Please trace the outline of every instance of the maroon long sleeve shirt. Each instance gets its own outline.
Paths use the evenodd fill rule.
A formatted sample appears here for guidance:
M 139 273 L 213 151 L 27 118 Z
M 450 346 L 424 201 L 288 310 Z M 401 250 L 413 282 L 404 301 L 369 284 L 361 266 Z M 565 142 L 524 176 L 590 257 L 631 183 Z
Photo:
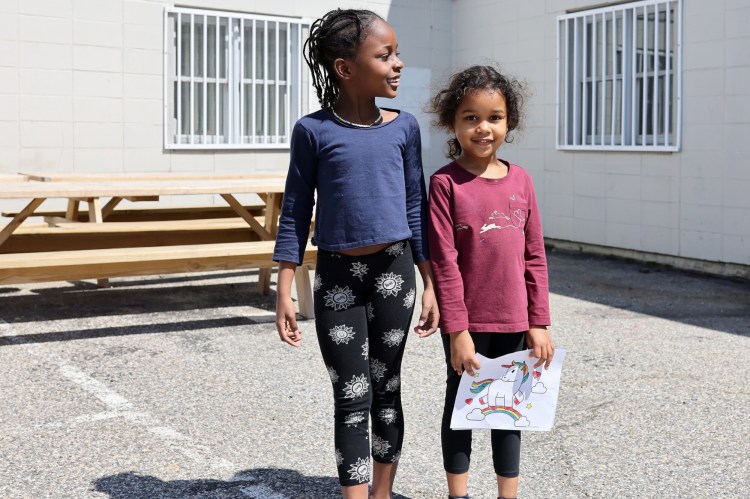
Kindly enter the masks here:
M 474 332 L 518 332 L 528 330 L 529 325 L 550 325 L 547 265 L 541 223 L 531 176 L 517 165 L 510 164 L 507 176 L 500 179 L 478 178 L 453 161 L 432 175 L 430 181 L 429 210 L 430 219 L 429 246 L 441 316 L 441 331 L 445 334 L 467 330 Z

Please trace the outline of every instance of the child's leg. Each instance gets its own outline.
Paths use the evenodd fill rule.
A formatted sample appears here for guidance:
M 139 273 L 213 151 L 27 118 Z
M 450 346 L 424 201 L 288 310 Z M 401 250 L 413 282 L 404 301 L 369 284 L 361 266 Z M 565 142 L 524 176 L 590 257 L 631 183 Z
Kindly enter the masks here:
M 369 346 L 369 361 L 373 395 L 371 412 L 372 430 L 372 453 L 374 474 L 371 495 L 375 499 L 391 497 L 392 487 L 404 437 L 404 422 L 401 398 L 401 365 L 413 313 L 416 290 L 414 265 L 409 245 L 405 243 L 398 243 L 372 256 L 368 260 L 372 287 L 368 296 Z
M 494 468 L 498 485 L 498 496 L 508 498 L 515 498 L 517 494 L 520 458 L 521 431 L 491 430 L 491 442 Z M 492 341 L 487 356 L 493 358 L 524 349 L 524 333 L 492 333 Z
M 348 498 L 366 497 L 369 478 L 370 452 L 368 425 L 372 394 L 368 359 L 363 353 L 368 348 L 365 294 L 359 284 L 359 279 L 354 278 L 339 255 L 332 253 L 319 251 L 315 289 L 315 322 L 321 353 L 332 382 L 334 401 L 334 427 L 335 455 L 340 484 L 344 487 L 344 496 Z
M 453 369 L 451 365 L 450 344 L 450 336 L 445 334 L 441 336 L 443 343 L 446 361 L 446 393 L 441 428 L 441 439 L 444 467 L 448 484 L 449 494 L 456 497 L 461 497 L 467 494 L 468 471 L 470 463 L 472 436 L 472 430 L 453 430 L 449 427 L 461 377 Z M 475 350 L 480 353 L 486 351 L 489 344 L 489 336 L 484 333 L 471 333 L 475 346 Z

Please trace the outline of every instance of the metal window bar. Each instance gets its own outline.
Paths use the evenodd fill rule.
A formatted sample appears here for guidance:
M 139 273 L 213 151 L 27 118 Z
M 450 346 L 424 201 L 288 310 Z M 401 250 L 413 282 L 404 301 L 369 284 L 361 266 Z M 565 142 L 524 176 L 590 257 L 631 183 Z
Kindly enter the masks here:
M 592 54 L 591 58 L 592 64 L 591 75 L 589 79 L 591 83 L 591 90 L 592 94 L 591 101 L 591 139 L 590 141 L 592 145 L 596 144 L 597 128 L 597 117 L 598 115 L 596 107 L 597 101 L 597 58 L 598 35 L 597 28 L 596 17 L 593 15 L 591 24 L 592 36 Z
M 602 88 L 600 105 L 601 109 L 601 130 L 599 136 L 599 145 L 604 145 L 604 137 L 606 122 L 607 90 L 607 15 L 602 12 Z
M 269 21 L 265 20 L 264 25 L 263 52 L 263 114 L 262 118 L 263 128 L 263 137 L 262 139 L 263 143 L 268 143 L 269 130 L 268 103 L 268 44 Z
M 648 15 L 647 6 L 643 5 L 643 46 L 641 50 L 641 62 L 642 74 L 641 78 L 642 82 L 641 91 L 641 121 L 641 144 L 646 146 L 646 138 L 647 124 L 646 120 L 647 112 L 648 81 L 647 77 L 648 73 L 647 61 L 648 47 Z
M 252 29 L 252 39 L 251 43 L 252 47 L 251 52 L 251 61 L 252 75 L 251 82 L 252 104 L 252 108 L 253 110 L 257 109 L 256 104 L 256 64 L 256 39 L 257 35 L 256 28 L 257 21 L 253 20 Z M 256 119 L 254 115 L 250 120 L 251 124 L 251 133 L 249 141 L 254 144 L 257 142 Z
M 220 141 L 220 92 L 220 43 L 220 36 L 221 24 L 219 16 L 215 16 L 215 59 L 214 63 L 215 69 L 214 76 L 215 80 L 214 91 L 214 101 L 215 107 L 214 112 L 215 116 L 214 127 L 214 144 L 218 144 Z
M 652 141 L 652 145 L 658 145 L 658 133 L 660 128 L 658 122 L 659 88 L 659 33 L 660 15 L 659 4 L 654 4 L 654 42 L 653 71 L 654 76 L 653 81 L 653 91 L 652 114 L 652 132 L 653 130 Z
M 203 93 L 202 106 L 203 104 L 202 115 L 202 143 L 207 143 L 207 121 L 208 123 L 207 114 L 207 100 L 208 78 L 208 71 L 207 73 L 208 66 L 207 58 L 208 50 L 208 44 L 207 40 L 208 36 L 208 16 L 203 16 L 203 73 L 202 72 L 203 79 L 203 83 L 202 87 Z
M 670 17 L 671 9 L 666 5 L 665 14 L 665 82 L 664 123 L 664 130 L 665 146 L 669 145 L 670 129 L 670 106 L 671 102 L 670 98 L 671 52 L 670 48 L 671 46 L 671 19 Z
M 303 113 L 302 82 L 307 82 L 302 64 L 303 28 L 310 28 L 310 20 L 257 15 L 228 13 L 219 11 L 166 6 L 164 25 L 164 53 L 165 125 L 164 132 L 165 148 L 231 147 L 240 148 L 248 144 L 273 146 L 288 145 L 291 126 Z M 243 59 L 247 50 L 244 29 L 251 21 L 253 32 L 253 51 L 248 59 Z M 270 78 L 269 44 L 275 40 L 274 78 Z M 245 64 L 253 64 L 250 90 L 246 85 Z M 264 76 L 260 77 L 256 73 L 256 56 L 262 57 Z M 285 51 L 285 78 L 280 77 L 281 63 L 279 59 L 281 50 Z M 260 40 L 255 39 L 257 22 L 262 22 L 265 30 Z M 215 27 L 213 48 L 209 43 L 211 19 Z M 286 29 L 284 38 L 278 33 L 282 22 Z M 256 43 L 263 43 L 262 53 L 256 54 Z M 268 29 L 272 25 L 276 28 L 271 41 Z M 247 112 L 256 113 L 256 119 L 248 120 Z M 252 107 L 246 105 L 252 94 Z M 209 76 L 209 67 L 214 68 L 214 74 Z M 270 97 L 274 99 L 273 107 L 269 106 Z M 263 127 L 262 131 L 255 130 L 257 124 Z M 272 111 L 275 117 L 271 129 Z M 256 88 L 263 94 L 256 96 Z M 213 99 L 213 110 L 208 104 Z M 202 33 L 202 40 L 195 41 Z M 226 29 L 222 37 L 222 25 Z M 262 112 L 257 104 L 263 104 Z M 213 114 L 213 124 L 209 116 Z
M 654 150 L 675 151 L 680 148 L 680 135 L 682 0 L 642 0 L 637 2 L 600 8 L 559 16 L 557 26 L 558 47 L 557 54 L 557 87 L 558 103 L 556 108 L 558 148 L 650 151 Z
M 612 93 L 611 106 L 610 141 L 610 145 L 614 145 L 615 125 L 616 113 L 617 91 L 616 68 L 615 66 L 616 62 L 617 38 L 617 23 L 616 12 L 612 10 Z
M 582 105 L 582 113 L 581 126 L 582 130 L 581 137 L 581 144 L 586 145 L 588 113 L 588 87 L 588 47 L 587 24 L 587 17 L 583 16 L 581 20 L 582 36 L 582 77 L 581 81 L 583 82 L 582 89 L 582 97 L 581 101 Z
M 280 72 L 280 59 L 281 51 L 279 42 L 281 41 L 280 36 L 280 30 L 282 23 L 276 23 L 276 33 L 275 31 L 276 42 L 275 46 L 276 56 L 275 62 L 276 68 L 275 79 L 276 77 L 275 92 L 275 112 L 276 120 L 275 118 L 274 142 L 278 143 L 280 140 L 280 121 L 279 111 L 281 107 L 279 100 L 281 94 L 280 89 L 282 84 Z
M 190 14 L 190 52 L 189 97 L 189 120 L 188 137 L 191 144 L 194 142 L 194 56 L 195 52 L 194 47 L 194 14 Z
M 245 58 L 244 54 L 245 50 L 245 19 L 239 19 L 240 26 L 239 30 L 240 34 L 240 40 L 241 54 L 239 58 L 239 72 L 240 76 L 239 81 L 239 139 L 241 143 L 245 143 L 245 101 L 246 97 L 245 92 L 245 85 L 246 81 L 245 76 Z

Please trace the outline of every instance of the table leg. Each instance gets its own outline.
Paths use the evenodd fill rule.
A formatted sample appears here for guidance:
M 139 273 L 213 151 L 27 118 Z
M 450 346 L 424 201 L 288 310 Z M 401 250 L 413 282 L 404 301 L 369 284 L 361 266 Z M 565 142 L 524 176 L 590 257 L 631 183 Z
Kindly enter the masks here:
M 275 239 L 278 227 L 278 220 L 280 212 L 282 195 L 279 193 L 267 193 L 264 197 L 266 202 L 265 217 L 265 228 L 268 233 L 272 235 L 272 239 Z M 272 268 L 265 268 L 259 270 L 259 292 L 264 295 L 270 294 L 270 285 Z
M 101 203 L 99 196 L 94 198 L 89 198 L 86 200 L 88 205 L 89 217 L 89 223 L 103 223 L 103 217 Z M 108 278 L 101 278 L 96 280 L 99 287 L 110 287 L 110 282 Z
M 78 221 L 79 205 L 79 200 L 70 198 L 68 202 L 66 213 L 66 219 L 70 221 Z
M 310 267 L 306 265 L 297 266 L 295 273 L 295 282 L 297 293 L 298 305 L 300 314 L 307 319 L 311 319 L 314 318 L 314 302 L 312 290 L 312 284 L 310 280 Z
M 0 233 L 0 245 L 2 245 L 11 235 L 15 230 L 25 219 L 29 217 L 44 200 L 45 199 L 35 198 L 4 227 Z
M 275 235 L 267 231 L 265 227 L 260 225 L 260 224 L 246 208 L 230 194 L 221 194 L 222 198 L 224 198 L 233 210 L 250 225 L 253 230 L 260 236 L 262 240 L 271 240 L 275 239 Z

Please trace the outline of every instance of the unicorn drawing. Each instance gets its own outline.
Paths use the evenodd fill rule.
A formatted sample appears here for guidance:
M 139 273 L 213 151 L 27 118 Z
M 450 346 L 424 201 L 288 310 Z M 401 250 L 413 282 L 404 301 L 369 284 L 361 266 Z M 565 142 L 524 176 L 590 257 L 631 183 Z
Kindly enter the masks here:
M 479 402 L 482 407 L 479 411 L 472 411 L 473 415 L 472 419 L 480 415 L 483 417 L 491 413 L 504 413 L 517 421 L 522 415 L 514 408 L 530 397 L 534 383 L 534 379 L 539 377 L 536 372 L 530 372 L 526 362 L 511 361 L 511 364 L 501 366 L 507 369 L 504 375 L 497 379 L 489 379 L 473 382 L 470 389 L 471 393 L 479 396 Z

